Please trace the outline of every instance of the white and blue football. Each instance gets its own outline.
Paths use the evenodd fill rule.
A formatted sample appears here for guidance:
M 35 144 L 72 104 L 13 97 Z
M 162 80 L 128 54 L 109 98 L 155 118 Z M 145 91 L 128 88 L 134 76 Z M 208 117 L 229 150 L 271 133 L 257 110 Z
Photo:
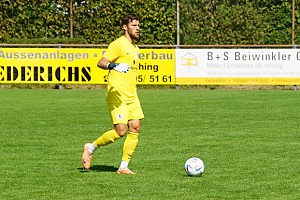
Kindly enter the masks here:
M 190 176 L 201 176 L 204 172 L 204 163 L 201 159 L 196 157 L 191 157 L 193 158 L 189 158 L 185 163 L 185 170 L 187 175 Z

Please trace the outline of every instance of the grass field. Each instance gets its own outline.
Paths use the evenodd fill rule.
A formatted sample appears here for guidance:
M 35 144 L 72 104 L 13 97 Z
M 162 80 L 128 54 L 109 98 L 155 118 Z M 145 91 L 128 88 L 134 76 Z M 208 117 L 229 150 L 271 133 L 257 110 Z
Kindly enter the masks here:
M 138 175 L 119 175 L 115 173 L 120 161 L 123 138 L 110 145 L 98 150 L 94 156 L 92 169 L 88 172 L 83 170 L 81 163 L 81 156 L 84 144 L 95 139 L 111 127 L 105 102 L 105 90 L 87 90 L 1 89 L 0 94 L 0 148 L 1 152 L 0 177 L 0 199 L 200 199 L 299 199 L 300 189 L 300 136 L 299 132 L 300 100 L 300 92 L 289 90 L 157 90 L 143 89 L 138 91 L 146 117 L 142 122 L 142 130 L 139 143 L 130 166 Z M 193 156 L 202 158 L 206 168 L 202 177 L 186 177 L 184 169 L 185 160 Z

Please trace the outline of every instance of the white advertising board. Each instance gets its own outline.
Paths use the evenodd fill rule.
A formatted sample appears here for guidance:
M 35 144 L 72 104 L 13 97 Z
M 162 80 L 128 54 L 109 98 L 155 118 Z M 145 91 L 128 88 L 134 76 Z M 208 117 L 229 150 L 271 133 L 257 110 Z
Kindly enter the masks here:
M 176 49 L 176 83 L 179 84 L 257 84 L 270 84 L 274 85 L 279 84 L 300 84 L 300 50 L 296 49 Z

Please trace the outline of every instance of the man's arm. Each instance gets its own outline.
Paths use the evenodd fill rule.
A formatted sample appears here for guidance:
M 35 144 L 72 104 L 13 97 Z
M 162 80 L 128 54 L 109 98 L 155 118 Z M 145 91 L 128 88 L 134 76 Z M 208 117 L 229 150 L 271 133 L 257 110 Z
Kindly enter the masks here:
M 105 70 L 109 69 L 107 67 L 108 63 L 110 63 L 110 62 L 107 58 L 103 57 L 98 61 L 97 66 L 100 68 Z

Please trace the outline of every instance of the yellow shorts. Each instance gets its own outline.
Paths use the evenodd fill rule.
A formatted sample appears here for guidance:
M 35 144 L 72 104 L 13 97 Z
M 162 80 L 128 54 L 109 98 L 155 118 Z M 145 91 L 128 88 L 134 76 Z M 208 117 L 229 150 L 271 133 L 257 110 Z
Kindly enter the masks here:
M 134 119 L 140 119 L 144 118 L 144 116 L 139 100 L 137 99 L 136 101 L 129 103 L 108 103 L 108 108 L 110 113 L 111 119 L 113 124 L 128 124 L 128 121 Z

